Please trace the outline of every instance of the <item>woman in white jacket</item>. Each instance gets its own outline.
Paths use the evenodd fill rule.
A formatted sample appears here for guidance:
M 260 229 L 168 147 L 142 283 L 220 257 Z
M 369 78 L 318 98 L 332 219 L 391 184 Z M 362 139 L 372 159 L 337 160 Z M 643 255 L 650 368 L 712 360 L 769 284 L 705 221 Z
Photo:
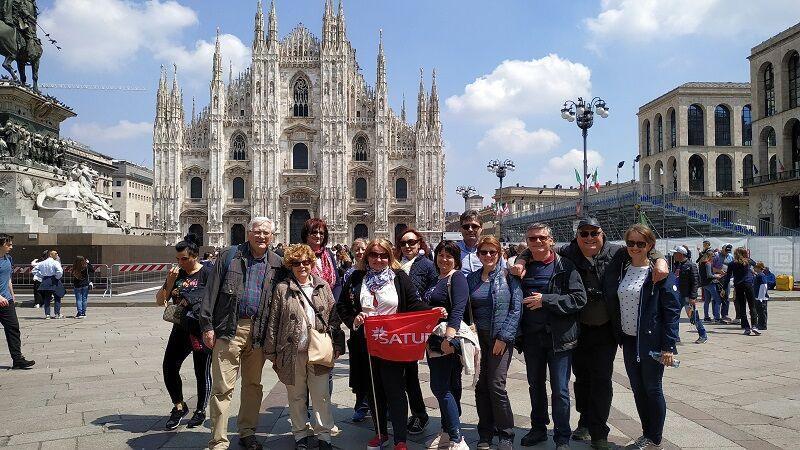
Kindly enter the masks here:
M 60 319 L 64 317 L 61 314 L 61 299 L 65 294 L 65 289 L 61 280 L 63 274 L 63 270 L 57 250 L 50 251 L 49 258 L 37 264 L 33 269 L 33 275 L 41 278 L 42 280 L 38 290 L 41 293 L 44 304 L 45 312 L 45 319 L 55 318 Z M 54 300 L 54 315 L 50 316 L 50 302 Z

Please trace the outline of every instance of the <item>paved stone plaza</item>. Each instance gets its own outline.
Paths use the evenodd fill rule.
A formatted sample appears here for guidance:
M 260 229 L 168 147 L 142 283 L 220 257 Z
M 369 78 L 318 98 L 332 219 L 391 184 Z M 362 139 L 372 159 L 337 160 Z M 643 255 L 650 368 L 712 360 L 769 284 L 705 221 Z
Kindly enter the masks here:
M 0 346 L 0 445 L 18 450 L 45 449 L 203 448 L 209 436 L 208 428 L 162 430 L 171 405 L 162 380 L 161 361 L 170 325 L 161 319 L 161 308 L 90 307 L 87 320 L 73 320 L 73 307 L 65 307 L 68 319 L 43 321 L 41 309 L 18 308 L 23 334 L 24 355 L 37 361 L 34 371 L 7 371 L 10 361 L 5 343 Z M 668 369 L 664 380 L 669 411 L 664 435 L 667 448 L 747 449 L 800 448 L 800 338 L 796 325 L 800 319 L 800 303 L 773 301 L 770 305 L 770 330 L 760 337 L 743 336 L 736 326 L 709 326 L 709 342 L 703 346 L 690 343 L 697 337 L 689 323 L 681 323 L 680 369 Z M 263 378 L 265 394 L 258 436 L 267 449 L 292 449 L 286 404 L 286 392 L 267 363 Z M 350 423 L 353 398 L 347 386 L 347 358 L 336 368 L 333 399 L 337 424 L 341 431 L 333 444 L 340 449 L 361 449 L 372 434 L 370 425 Z M 615 366 L 611 440 L 620 445 L 640 435 L 640 428 L 620 353 Z M 511 365 L 509 385 L 517 426 L 517 446 L 529 423 L 529 403 L 523 363 L 519 357 Z M 438 409 L 427 385 L 423 389 L 433 419 L 426 435 L 410 441 L 410 448 L 425 448 L 435 439 L 438 429 Z M 477 441 L 474 393 L 465 391 L 462 419 L 468 439 L 473 448 Z M 185 398 L 191 409 L 195 401 L 194 377 L 189 357 L 183 370 Z M 427 380 L 427 366 L 422 364 L 421 379 Z M 585 444 L 573 443 L 573 449 L 589 448 Z M 553 448 L 552 441 L 534 448 Z M 238 448 L 236 436 L 231 436 L 233 449 Z M 573 409 L 572 426 L 578 421 Z M 238 411 L 237 400 L 231 410 Z

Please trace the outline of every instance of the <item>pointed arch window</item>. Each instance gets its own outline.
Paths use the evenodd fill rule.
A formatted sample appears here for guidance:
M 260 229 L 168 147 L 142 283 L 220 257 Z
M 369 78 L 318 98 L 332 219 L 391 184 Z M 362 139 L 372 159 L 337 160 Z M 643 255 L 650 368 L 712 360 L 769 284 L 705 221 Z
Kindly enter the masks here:
M 765 116 L 773 116 L 776 112 L 774 82 L 774 72 L 772 64 L 767 64 L 764 70 L 763 75 L 764 97 L 764 106 Z
M 752 146 L 752 110 L 750 105 L 745 105 L 742 110 L 742 146 Z
M 675 148 L 677 145 L 676 118 L 676 113 L 673 108 L 670 113 L 670 148 Z
M 702 107 L 696 104 L 692 104 L 688 109 L 688 145 L 704 145 L 704 115 Z
M 355 139 L 354 150 L 354 161 L 368 161 L 368 150 L 366 136 L 360 135 Z
M 309 117 L 309 86 L 305 79 L 300 78 L 295 81 L 293 88 L 293 97 L 294 101 L 293 108 L 293 116 L 298 117 Z
M 244 136 L 241 134 L 236 134 L 232 140 L 231 149 L 231 156 L 233 160 L 243 161 L 247 159 L 246 142 Z
M 715 109 L 715 145 L 720 146 L 731 146 L 730 120 L 730 111 L 725 105 L 718 105 Z
M 800 89 L 798 89 L 798 84 L 800 81 L 800 55 L 798 52 L 794 52 L 788 62 L 788 74 L 789 96 L 789 108 L 794 108 L 800 105 Z

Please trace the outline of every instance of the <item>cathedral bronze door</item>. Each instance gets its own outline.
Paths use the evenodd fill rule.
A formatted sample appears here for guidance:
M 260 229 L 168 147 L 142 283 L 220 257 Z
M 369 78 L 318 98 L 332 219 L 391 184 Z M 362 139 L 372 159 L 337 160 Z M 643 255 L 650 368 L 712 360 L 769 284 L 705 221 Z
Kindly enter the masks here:
M 301 232 L 305 222 L 311 218 L 308 209 L 293 209 L 290 215 L 290 223 L 289 230 L 290 228 L 289 241 L 291 243 L 301 243 Z

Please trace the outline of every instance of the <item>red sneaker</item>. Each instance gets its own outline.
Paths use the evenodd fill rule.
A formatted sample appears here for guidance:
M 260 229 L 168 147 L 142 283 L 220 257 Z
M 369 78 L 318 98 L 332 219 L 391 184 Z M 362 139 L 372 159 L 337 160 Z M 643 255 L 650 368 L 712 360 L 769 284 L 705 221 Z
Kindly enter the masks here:
M 387 442 L 388 440 L 388 436 L 384 435 L 380 436 L 376 436 L 371 440 L 367 443 L 367 450 L 380 450 L 383 444 Z
M 407 446 L 405 442 L 400 442 L 396 444 L 395 443 L 394 450 L 407 450 Z

